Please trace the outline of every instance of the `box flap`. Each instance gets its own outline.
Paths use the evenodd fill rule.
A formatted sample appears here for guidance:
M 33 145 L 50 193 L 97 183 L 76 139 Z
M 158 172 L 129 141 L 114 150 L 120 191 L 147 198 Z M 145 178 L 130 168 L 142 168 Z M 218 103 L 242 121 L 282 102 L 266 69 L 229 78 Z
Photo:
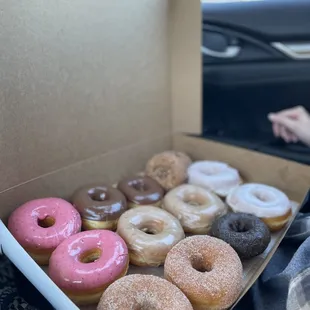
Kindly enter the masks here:
M 202 107 L 201 103 L 202 91 L 202 63 L 200 51 L 201 43 L 201 24 L 202 16 L 201 12 L 200 1 L 184 0 L 171 0 L 171 79 L 171 92 L 172 110 L 172 124 L 174 132 L 183 132 L 200 134 L 202 131 Z
M 169 2 L 164 0 L 158 1 L 141 0 L 125 1 L 108 0 L 104 1 L 54 1 L 46 2 L 38 1 L 24 2 L 13 0 L 4 6 L 5 12 L 1 17 L 2 34 L 0 48 L 1 59 L 0 86 L 0 192 L 17 185 L 51 172 L 71 165 L 144 140 L 164 136 L 171 131 L 170 74 L 168 45 L 169 39 Z

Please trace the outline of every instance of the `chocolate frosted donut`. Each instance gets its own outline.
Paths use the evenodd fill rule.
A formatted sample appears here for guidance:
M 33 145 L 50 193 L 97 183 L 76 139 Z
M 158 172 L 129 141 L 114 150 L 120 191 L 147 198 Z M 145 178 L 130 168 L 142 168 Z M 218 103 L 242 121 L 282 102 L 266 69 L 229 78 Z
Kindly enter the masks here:
M 150 275 L 142 275 L 136 274 L 124 277 L 118 280 L 109 286 L 102 296 L 97 308 L 97 310 L 117 310 L 115 309 L 130 310 L 144 309 L 153 310 L 194 310 L 187 298 L 178 288 L 162 278 Z
M 82 218 L 83 230 L 100 229 L 105 229 L 116 230 L 118 219 L 127 209 L 127 204 L 126 197 L 117 189 L 104 185 L 87 185 L 79 189 L 73 194 L 72 203 L 79 212 Z
M 213 224 L 211 229 L 211 233 L 213 236 L 223 240 L 232 246 L 241 258 L 247 259 L 258 255 L 265 251 L 271 239 L 270 233 L 268 227 L 257 217 L 253 215 L 244 213 L 229 213 L 217 219 Z
M 147 163 L 146 168 L 146 175 L 157 181 L 163 188 L 167 191 L 175 187 L 184 183 L 188 179 L 187 170 L 191 163 L 191 159 L 185 154 L 180 152 L 170 151 L 166 151 L 152 157 Z
M 138 177 L 127 178 L 118 183 L 118 188 L 126 197 L 128 201 L 128 207 L 132 208 L 145 205 L 151 205 L 160 207 L 164 192 L 163 188 L 154 180 L 149 177 L 136 176 Z

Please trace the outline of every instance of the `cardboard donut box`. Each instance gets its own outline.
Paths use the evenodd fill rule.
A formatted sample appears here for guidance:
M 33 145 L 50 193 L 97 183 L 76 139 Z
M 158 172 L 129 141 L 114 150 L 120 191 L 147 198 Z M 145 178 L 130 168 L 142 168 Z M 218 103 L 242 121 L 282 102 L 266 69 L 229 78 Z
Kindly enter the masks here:
M 10 9 L 1 21 L 5 36 L 11 39 L 0 45 L 0 53 L 4 60 L 1 64 L 0 117 L 0 166 L 1 170 L 0 187 L 0 214 L 4 224 L 14 208 L 31 199 L 53 196 L 69 199 L 76 188 L 87 183 L 102 182 L 113 184 L 125 177 L 143 170 L 148 159 L 156 153 L 171 149 L 185 152 L 194 160 L 206 159 L 224 161 L 238 169 L 246 182 L 258 182 L 274 186 L 285 192 L 293 202 L 301 203 L 310 185 L 310 168 L 300 164 L 196 137 L 201 133 L 202 123 L 200 34 L 201 24 L 200 1 L 176 0 L 133 0 L 129 2 L 111 0 L 101 1 L 92 0 L 88 1 L 77 0 L 73 3 L 57 1 L 42 3 L 36 0 L 25 3 L 15 0 L 11 0 Z M 34 281 L 29 270 L 34 271 L 41 282 L 34 284 L 56 309 L 76 309 L 65 296 L 14 241 L 8 247 L 5 228 L 1 226 L 1 249 L 30 280 Z M 288 229 L 289 225 L 273 235 L 268 248 L 263 254 L 244 263 L 244 288 L 240 299 L 259 276 L 276 250 Z M 148 273 L 163 276 L 163 268 L 141 268 L 131 267 L 128 273 Z M 95 305 L 82 309 L 97 309 Z

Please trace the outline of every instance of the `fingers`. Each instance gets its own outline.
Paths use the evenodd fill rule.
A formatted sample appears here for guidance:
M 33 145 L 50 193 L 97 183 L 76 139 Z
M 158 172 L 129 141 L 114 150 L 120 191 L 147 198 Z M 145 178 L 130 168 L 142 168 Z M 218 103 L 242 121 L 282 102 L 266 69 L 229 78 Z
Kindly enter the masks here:
M 296 123 L 296 119 L 294 119 L 278 114 L 270 114 L 268 117 L 271 122 L 282 126 L 286 128 L 293 133 L 295 132 L 297 121 Z
M 297 136 L 292 133 L 285 128 L 286 127 L 281 126 L 280 129 L 280 137 L 287 143 L 292 143 L 292 142 L 294 143 L 298 141 Z
M 294 143 L 298 142 L 298 139 L 296 135 L 289 131 L 284 127 L 277 123 L 273 123 L 272 125 L 272 129 L 275 137 L 278 138 L 282 138 L 285 142 L 289 143 L 293 142 Z
M 277 113 L 270 113 L 267 118 L 272 122 L 272 126 L 273 132 L 276 137 L 281 137 L 284 141 L 289 142 L 298 142 L 303 133 L 305 125 L 303 124 L 310 124 L 310 116 L 306 109 L 302 106 L 298 106 L 293 108 L 281 111 Z
M 287 117 L 296 119 L 302 116 L 307 112 L 303 106 L 297 106 L 292 108 L 283 110 L 276 113 L 272 113 L 268 115 L 271 116 L 276 115 L 278 116 Z

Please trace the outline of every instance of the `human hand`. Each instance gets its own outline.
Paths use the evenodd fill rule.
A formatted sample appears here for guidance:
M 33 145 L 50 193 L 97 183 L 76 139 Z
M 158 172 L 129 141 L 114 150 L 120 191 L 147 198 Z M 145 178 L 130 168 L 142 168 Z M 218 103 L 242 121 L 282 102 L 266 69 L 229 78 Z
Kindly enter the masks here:
M 281 137 L 284 141 L 288 143 L 293 142 L 295 143 L 299 141 L 305 144 L 310 147 L 310 115 L 303 106 L 298 106 L 293 108 L 285 110 L 275 113 L 269 113 L 268 118 L 272 123 L 273 132 L 276 137 Z

